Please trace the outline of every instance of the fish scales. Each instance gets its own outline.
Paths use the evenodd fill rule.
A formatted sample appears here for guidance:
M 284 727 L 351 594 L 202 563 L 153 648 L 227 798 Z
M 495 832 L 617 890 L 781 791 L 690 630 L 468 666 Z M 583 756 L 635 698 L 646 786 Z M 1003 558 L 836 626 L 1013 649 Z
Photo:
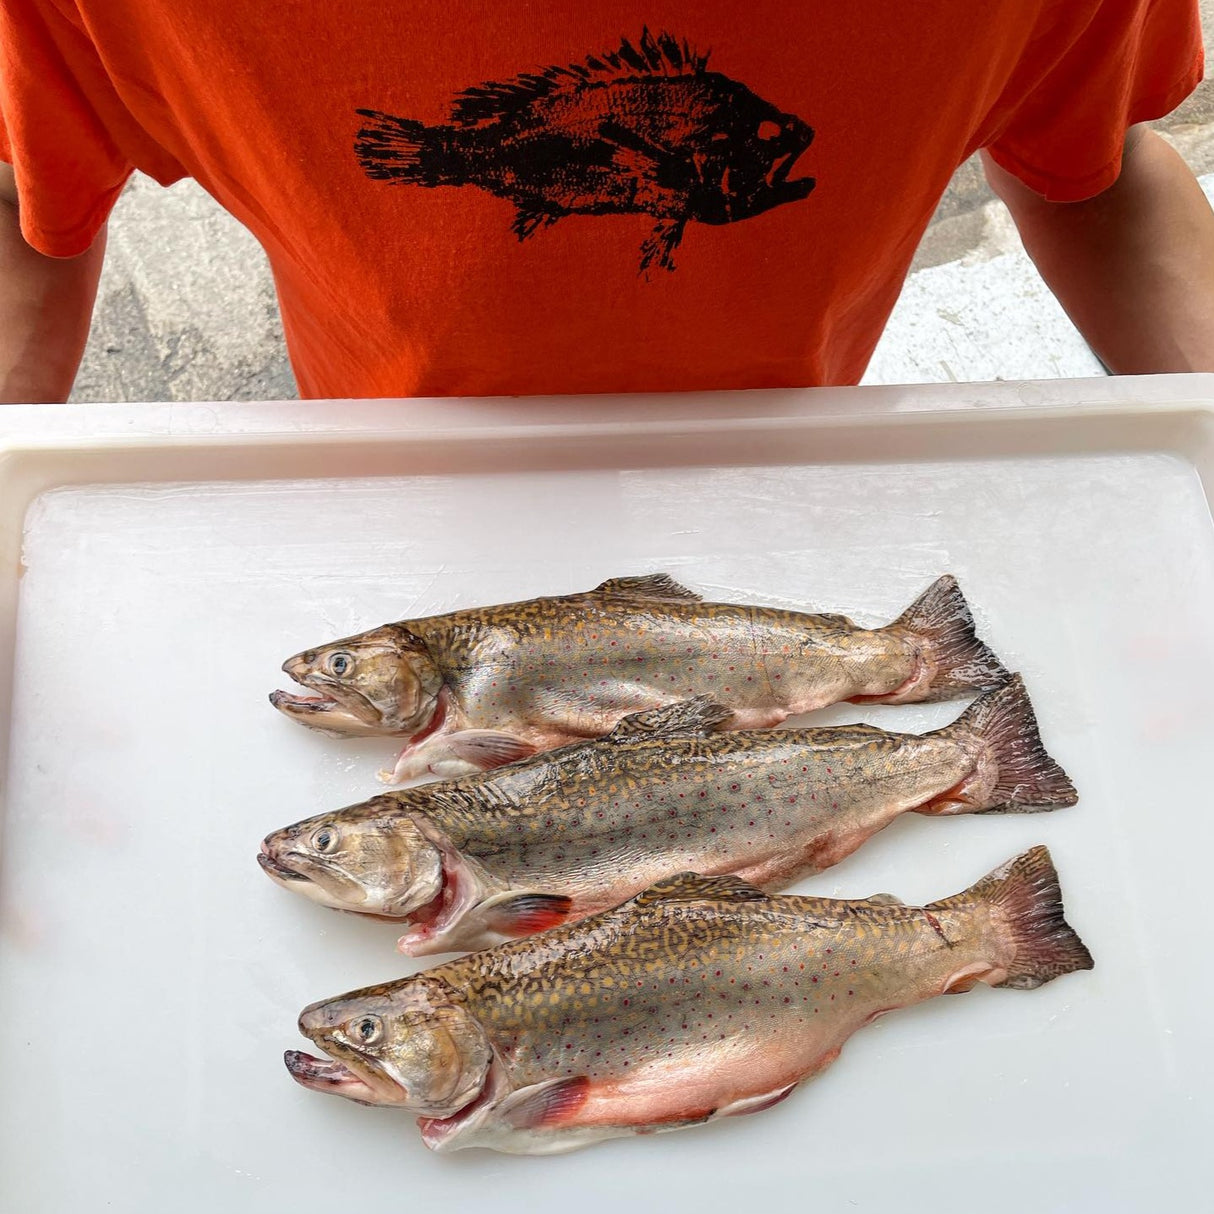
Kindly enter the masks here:
M 490 944 L 612 907 L 655 881 L 687 869 L 709 875 L 733 873 L 772 891 L 836 863 L 904 812 L 943 814 L 1064 806 L 1076 800 L 1070 781 L 1043 749 L 1022 680 L 1014 678 L 1006 687 L 982 697 L 953 724 L 926 735 L 889 733 L 866 725 L 758 732 L 716 730 L 730 710 L 701 698 L 626 717 L 610 735 L 538 755 L 480 775 L 385 795 L 278 831 L 263 843 L 262 865 L 286 886 L 335 907 L 402 918 L 414 925 L 400 946 L 414 955 Z
M 440 1150 L 476 1145 L 535 1153 L 569 1149 L 615 1135 L 673 1128 L 767 1107 L 833 1061 L 850 1035 L 880 1014 L 977 984 L 1030 989 L 1070 971 L 1092 968 L 1092 957 L 1064 918 L 1058 881 L 1047 851 L 1039 846 L 1010 861 L 960 894 L 916 908 L 890 903 L 887 896 L 853 901 L 768 895 L 738 878 L 678 874 L 604 914 L 446 963 L 417 976 L 310 1005 L 300 1017 L 301 1030 L 335 1059 L 328 1063 L 292 1051 L 286 1063 L 300 1083 L 370 1103 L 394 1105 L 417 1111 L 425 1144 Z
M 297 655 L 284 665 L 285 672 L 318 694 L 309 698 L 276 691 L 270 698 L 282 712 L 311 727 L 339 732 L 402 735 L 409 739 L 389 777 L 397 782 L 423 775 L 454 776 L 491 768 L 564 743 L 605 734 L 625 715 L 707 693 L 733 709 L 731 728 L 763 728 L 846 699 L 899 703 L 943 698 L 1002 685 L 1009 673 L 974 634 L 972 618 L 953 578 L 942 577 L 893 623 L 877 629 L 860 628 L 842 616 L 805 614 L 775 608 L 708 603 L 663 575 L 612 580 L 587 593 L 472 609 L 392 624 Z

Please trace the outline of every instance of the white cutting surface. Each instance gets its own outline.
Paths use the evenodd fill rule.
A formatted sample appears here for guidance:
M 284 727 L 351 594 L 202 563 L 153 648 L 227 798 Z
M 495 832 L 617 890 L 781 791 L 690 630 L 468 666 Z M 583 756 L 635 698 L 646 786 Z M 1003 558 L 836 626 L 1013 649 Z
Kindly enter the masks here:
M 711 1210 L 758 1206 L 830 1212 L 1202 1209 L 1213 1109 L 1207 884 L 1214 831 L 1205 761 L 1214 735 L 1214 531 L 1195 470 L 1180 458 L 1144 455 L 919 465 L 535 474 L 396 480 L 60 489 L 37 499 L 29 514 L 20 610 L 10 798 L 0 857 L 0 1207 L 15 1214 L 78 1211 L 522 1211 Z M 834 1068 L 775 1110 L 702 1129 L 617 1142 L 546 1160 L 425 1151 L 409 1118 L 309 1092 L 291 1082 L 280 1060 L 304 1003 L 409 970 L 393 950 L 394 928 L 324 911 L 272 885 L 253 861 L 262 834 L 290 821 L 370 795 L 391 742 L 345 743 L 303 731 L 266 704 L 283 658 L 300 648 L 395 618 L 591 586 L 608 576 L 664 569 L 709 596 L 843 611 L 866 623 L 892 618 L 941 571 L 956 572 L 991 645 L 1028 679 L 1047 743 L 1082 791 L 1078 808 L 1040 816 L 902 820 L 848 861 L 802 888 L 856 897 L 887 889 L 915 902 L 953 893 L 1031 843 L 1048 842 L 1060 871 L 1069 914 L 1098 964 L 1034 992 L 980 990 L 891 1015 L 853 1038 Z M 961 704 L 825 714 L 917 729 L 950 720 Z

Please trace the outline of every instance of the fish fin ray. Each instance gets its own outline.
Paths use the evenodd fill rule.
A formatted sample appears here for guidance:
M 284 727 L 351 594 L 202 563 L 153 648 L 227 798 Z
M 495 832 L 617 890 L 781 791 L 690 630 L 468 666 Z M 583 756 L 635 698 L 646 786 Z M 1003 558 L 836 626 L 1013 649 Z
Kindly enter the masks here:
M 736 902 L 766 901 L 769 896 L 762 890 L 738 877 L 730 875 L 706 876 L 692 872 L 684 872 L 655 882 L 633 898 L 631 904 L 639 907 L 668 902 L 696 902 L 703 901 Z
M 654 230 L 641 245 L 640 275 L 647 275 L 650 268 L 656 263 L 659 268 L 672 272 L 676 268 L 673 256 L 674 251 L 680 244 L 684 233 L 685 220 L 664 220 L 658 223 Z
M 590 1092 L 591 1080 L 585 1075 L 550 1080 L 521 1089 L 503 1101 L 497 1117 L 513 1129 L 531 1129 L 554 1128 L 571 1121 L 586 1102 Z
M 952 698 L 967 692 L 988 690 L 1004 685 L 1011 674 L 992 650 L 978 638 L 972 613 L 954 577 L 947 574 L 939 577 L 893 624 L 912 633 L 926 650 L 934 669 L 928 687 L 916 698 L 924 702 Z M 880 697 L 866 697 L 875 701 Z
M 371 122 L 357 132 L 354 147 L 355 154 L 365 174 L 372 179 L 433 187 L 447 183 L 449 176 L 444 158 L 441 140 L 435 130 L 420 122 L 369 109 L 358 109 L 355 113 Z
M 708 55 L 695 53 L 687 44 L 664 32 L 654 36 L 646 27 L 638 44 L 624 38 L 618 50 L 588 57 L 579 64 L 551 66 L 504 80 L 492 81 L 466 89 L 455 98 L 451 118 L 457 125 L 466 126 L 487 122 L 518 112 L 539 98 L 582 87 L 588 79 L 608 80 L 614 78 L 695 76 L 705 73 Z
M 926 911 L 952 910 L 980 903 L 996 908 L 1015 951 L 1001 985 L 1019 989 L 1032 989 L 1065 973 L 1093 968 L 1094 962 L 1086 946 L 1065 919 L 1058 876 L 1047 849 L 1039 845 L 1005 863 L 961 894 L 927 905 Z
M 512 938 L 527 936 L 561 924 L 569 917 L 573 903 L 568 896 L 539 893 L 526 893 L 517 895 L 507 895 L 485 907 L 482 917 L 486 928 Z
M 511 225 L 512 230 L 521 242 L 542 228 L 550 226 L 556 222 L 559 216 L 548 211 L 520 207 L 517 211 Z
M 1004 687 L 982 696 L 953 724 L 940 732 L 976 738 L 986 749 L 997 772 L 997 783 L 974 811 L 981 813 L 1035 812 L 1073 805 L 1079 800 L 1075 788 L 1064 770 L 1046 751 L 1041 739 L 1034 711 L 1020 675 L 1015 675 Z
M 712 700 L 710 696 L 704 695 L 660 707 L 631 714 L 622 718 L 605 738 L 608 742 L 619 743 L 633 741 L 645 738 L 671 738 L 685 736 L 707 736 L 733 717 L 733 710 Z
M 678 583 L 666 572 L 606 579 L 590 593 L 607 596 L 660 601 L 703 601 L 702 596 Z
M 717 1110 L 716 1117 L 742 1116 L 764 1111 L 782 1102 L 790 1096 L 799 1085 L 799 1080 L 774 1091 L 740 1099 Z
M 504 731 L 482 730 L 464 730 L 452 734 L 445 740 L 447 748 L 454 756 L 482 770 L 486 770 L 525 759 L 537 753 L 537 747 L 532 743 L 516 735 Z

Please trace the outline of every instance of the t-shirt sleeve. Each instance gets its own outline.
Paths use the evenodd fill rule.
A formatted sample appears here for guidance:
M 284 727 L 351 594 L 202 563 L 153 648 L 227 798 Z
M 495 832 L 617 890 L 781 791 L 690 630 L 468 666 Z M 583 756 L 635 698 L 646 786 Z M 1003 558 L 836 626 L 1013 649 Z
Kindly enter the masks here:
M 49 0 L 4 0 L 0 5 L 0 157 L 14 167 L 23 235 L 32 246 L 52 256 L 75 256 L 90 247 L 135 165 L 130 152 L 144 142 L 84 28 Z
M 1190 94 L 1202 80 L 1204 60 L 1198 0 L 1102 0 L 1077 35 L 1043 35 L 1030 50 L 1042 62 L 1042 70 L 1013 103 L 987 148 L 994 160 L 1036 192 L 1053 201 L 1078 201 L 1098 194 L 1118 179 L 1125 133 L 1131 125 L 1165 116 Z

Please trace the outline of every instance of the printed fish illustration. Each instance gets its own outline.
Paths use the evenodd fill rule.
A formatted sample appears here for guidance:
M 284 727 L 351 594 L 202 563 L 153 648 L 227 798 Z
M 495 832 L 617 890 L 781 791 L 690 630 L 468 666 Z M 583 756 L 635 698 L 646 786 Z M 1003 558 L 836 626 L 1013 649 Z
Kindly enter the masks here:
M 816 184 L 812 177 L 789 179 L 793 164 L 810 145 L 815 132 L 804 121 L 773 106 L 736 80 L 707 68 L 707 58 L 670 35 L 645 32 L 636 45 L 626 39 L 617 51 L 468 89 L 455 99 L 449 124 L 434 126 L 370 109 L 356 111 L 370 123 L 357 133 L 355 152 L 366 174 L 376 180 L 427 187 L 473 185 L 512 202 L 517 209 L 512 228 L 520 241 L 567 215 L 648 214 L 658 221 L 642 247 L 641 272 L 654 265 L 673 270 L 673 254 L 689 221 L 717 225 L 745 219 L 808 196 Z
M 889 626 L 867 630 L 838 615 L 810 615 L 772 608 L 709 603 L 663 574 L 607 580 L 591 592 L 474 609 L 387 625 L 298 654 L 284 663 L 283 670 L 314 695 L 270 694 L 273 705 L 304 725 L 336 734 L 399 735 L 409 739 L 388 779 L 395 782 L 426 775 L 449 777 L 485 770 L 570 742 L 607 733 L 626 715 L 706 694 L 734 709 L 730 727 L 759 729 L 843 700 L 900 703 L 945 699 L 1002 685 L 1010 675 L 976 635 L 968 607 L 953 577 L 943 576 Z
M 703 698 L 627 717 L 606 737 L 542 754 L 493 772 L 390 794 L 282 829 L 264 840 L 258 862 L 276 882 L 326 906 L 410 923 L 399 947 L 411 956 L 482 948 L 615 907 L 654 882 L 691 869 L 704 875 L 735 874 L 771 892 L 837 863 L 905 811 L 929 815 L 1033 811 L 1074 804 L 1076 791 L 1042 746 L 1029 700 L 1018 675 L 1005 687 L 980 698 L 955 723 L 927 735 L 892 733 L 866 726 L 732 733 L 714 732 L 731 712 Z
M 477 1146 L 515 1153 L 554 1153 L 620 1135 L 676 1129 L 771 1107 L 833 1062 L 852 1033 L 883 1013 L 976 985 L 1030 989 L 1063 974 L 1092 967 L 1091 955 L 1064 918 L 1057 876 L 1046 849 L 1038 846 L 1001 867 L 961 894 L 914 908 L 885 895 L 854 901 L 770 895 L 736 877 L 683 874 L 659 883 L 607 913 L 449 962 L 420 974 L 312 1004 L 300 1015 L 299 1028 L 329 1059 L 289 1050 L 284 1057 L 291 1075 L 306 1087 L 416 1114 L 425 1145 L 438 1151 Z

